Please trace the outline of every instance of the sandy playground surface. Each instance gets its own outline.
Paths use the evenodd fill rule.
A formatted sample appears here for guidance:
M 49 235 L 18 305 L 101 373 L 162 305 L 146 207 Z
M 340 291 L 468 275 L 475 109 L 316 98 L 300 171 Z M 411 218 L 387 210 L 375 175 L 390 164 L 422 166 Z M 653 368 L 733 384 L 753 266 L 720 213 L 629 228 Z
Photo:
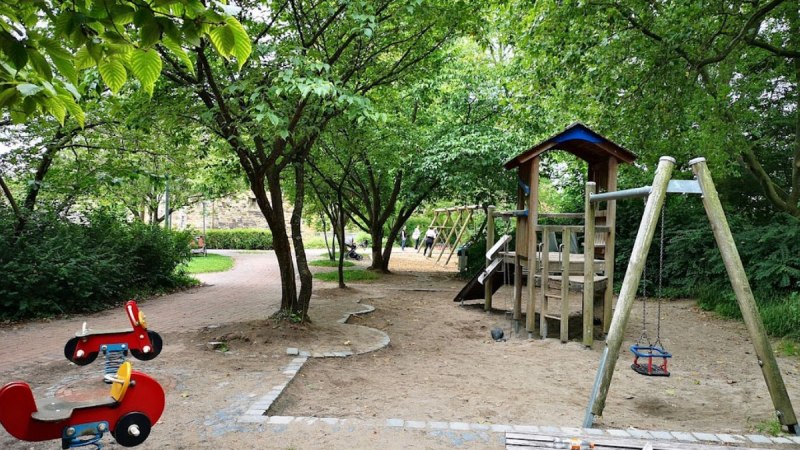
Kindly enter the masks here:
M 314 323 L 302 326 L 275 324 L 265 315 L 243 323 L 215 323 L 201 329 L 163 335 L 165 346 L 159 358 L 134 365 L 157 378 L 166 389 L 167 410 L 147 441 L 138 448 L 240 448 L 247 447 L 286 449 L 341 448 L 503 448 L 497 439 L 455 442 L 447 436 L 406 430 L 368 429 L 356 425 L 336 429 L 317 425 L 284 428 L 238 423 L 236 419 L 275 384 L 292 357 L 286 355 L 287 346 L 313 351 L 363 351 L 379 329 L 389 335 L 392 343 L 380 350 L 344 358 L 310 358 L 267 414 L 384 421 L 391 418 L 421 421 L 449 421 L 469 423 L 580 426 L 604 343 L 599 340 L 590 350 L 575 342 L 561 344 L 557 339 L 535 340 L 514 336 L 502 343 L 489 338 L 492 327 L 502 327 L 509 336 L 512 329 L 503 308 L 511 308 L 511 287 L 502 288 L 494 299 L 498 310 L 488 314 L 476 306 L 461 306 L 452 299 L 465 282 L 454 277 L 453 268 L 443 268 L 413 252 L 396 252 L 392 258 L 393 274 L 343 290 L 330 283 L 316 282 L 311 314 Z M 618 363 L 600 427 L 744 434 L 756 431 L 774 417 L 771 402 L 744 325 L 700 311 L 691 300 L 671 302 L 663 306 L 662 341 L 673 354 L 670 378 L 644 377 L 629 369 L 631 359 L 626 351 Z M 86 370 L 63 361 L 3 374 L 0 380 L 23 379 L 32 385 L 37 396 L 79 397 L 86 394 Z M 780 357 L 779 361 L 791 398 L 800 406 L 800 360 Z M 57 449 L 60 442 L 20 443 L 0 430 L 0 448 Z M 641 302 L 635 304 L 624 348 L 638 338 L 641 321 Z M 350 319 L 358 328 L 335 323 L 345 312 L 359 310 L 365 303 L 376 307 L 375 312 Z M 209 349 L 211 341 L 225 341 L 223 348 Z M 157 330 L 159 317 L 149 317 L 151 328 Z M 106 448 L 120 448 L 109 437 Z M 93 390 L 106 389 L 96 382 Z

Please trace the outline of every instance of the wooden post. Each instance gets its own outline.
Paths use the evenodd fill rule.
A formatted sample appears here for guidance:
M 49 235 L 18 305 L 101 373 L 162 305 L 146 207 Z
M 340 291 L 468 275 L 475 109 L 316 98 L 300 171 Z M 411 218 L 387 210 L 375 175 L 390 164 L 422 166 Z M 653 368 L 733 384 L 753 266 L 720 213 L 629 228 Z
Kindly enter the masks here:
M 562 343 L 566 343 L 568 339 L 569 313 L 570 312 L 569 295 L 570 258 L 571 242 L 571 233 L 569 227 L 562 227 L 562 268 L 561 273 L 562 277 L 561 288 L 560 339 Z M 545 257 L 545 249 L 543 249 L 543 260 Z M 541 314 L 544 315 L 543 311 Z
M 495 244 L 495 234 L 494 213 L 495 207 L 490 205 L 487 209 L 486 245 L 487 251 Z M 490 274 L 484 282 L 485 303 L 484 308 L 486 312 L 490 311 L 492 307 L 493 278 Z M 486 267 L 488 267 L 491 262 L 487 257 L 486 262 Z
M 648 198 L 632 251 L 607 339 L 584 420 L 583 426 L 587 429 L 591 427 L 596 416 L 601 416 L 623 340 L 631 309 L 646 261 L 649 250 L 666 194 L 666 190 L 675 162 L 674 158 L 664 156 L 660 159 L 655 175 L 651 192 Z
M 755 352 L 780 423 L 788 427 L 790 431 L 797 433 L 798 422 L 761 318 L 750 286 L 712 179 L 704 158 L 697 158 L 689 161 L 703 193 L 702 201 L 706 211 L 740 309 L 748 332 L 755 348 Z
M 537 270 L 537 246 L 536 227 L 538 224 L 538 202 L 539 170 L 540 158 L 536 157 L 530 163 L 528 208 L 528 228 L 527 232 L 528 254 L 528 305 L 526 319 L 526 329 L 531 337 L 536 327 L 535 314 L 535 278 Z
M 585 191 L 584 256 L 583 311 L 583 344 L 588 347 L 592 347 L 593 341 L 594 317 L 594 268 L 595 224 L 595 213 L 596 209 L 595 204 L 589 201 L 590 195 L 596 193 L 596 183 L 587 181 Z
M 451 218 L 452 213 L 450 209 L 445 210 L 446 214 L 445 220 L 441 226 L 437 226 L 437 232 L 431 247 L 430 255 L 431 259 L 434 252 L 435 246 L 439 241 L 443 234 L 444 229 L 448 228 Z
M 603 315 L 603 332 L 608 333 L 610 326 L 612 314 L 614 269 L 615 261 L 615 228 L 616 200 L 611 200 L 607 202 L 605 224 L 608 228 L 605 244 L 604 259 L 605 267 L 604 274 L 607 278 L 604 294 Z M 612 192 L 617 190 L 617 182 L 618 162 L 616 158 L 610 157 L 608 163 L 608 169 L 607 192 Z
M 438 257 L 436 262 L 438 263 L 441 259 L 448 246 L 450 246 L 451 239 L 454 235 L 458 226 L 463 218 L 465 210 L 461 208 L 453 208 L 458 211 L 458 214 L 451 227 L 451 228 L 443 242 L 443 246 Z
M 549 253 L 549 240 L 550 228 L 546 224 L 542 230 L 542 243 L 541 262 L 542 268 L 541 273 L 540 300 L 540 335 L 543 339 L 548 337 L 548 328 L 545 315 L 547 314 L 548 308 L 548 288 L 550 268 Z

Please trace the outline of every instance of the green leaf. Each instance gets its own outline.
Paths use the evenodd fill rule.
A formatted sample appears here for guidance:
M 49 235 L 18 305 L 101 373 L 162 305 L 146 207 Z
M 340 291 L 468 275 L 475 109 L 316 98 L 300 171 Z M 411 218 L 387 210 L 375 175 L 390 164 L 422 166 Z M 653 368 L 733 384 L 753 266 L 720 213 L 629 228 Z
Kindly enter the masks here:
M 23 97 L 28 97 L 36 94 L 42 91 L 43 87 L 34 84 L 28 83 L 21 83 L 16 86 L 16 88 Z
M 8 58 L 17 70 L 24 68 L 28 61 L 28 53 L 24 43 L 17 40 L 8 33 L 2 32 L 4 33 L 0 33 L 0 49 Z
M 109 59 L 102 61 L 98 64 L 98 69 L 103 80 L 115 95 L 123 86 L 127 79 L 127 73 L 123 63 L 117 58 L 109 58 Z
M 132 22 L 135 13 L 134 9 L 129 6 L 125 5 L 115 5 L 111 11 L 111 16 L 114 23 L 120 25 L 125 25 Z
M 153 49 L 144 50 L 140 49 L 135 49 L 130 57 L 130 65 L 134 76 L 141 81 L 143 87 L 148 94 L 152 95 L 154 86 L 161 73 L 162 67 L 162 61 L 160 55 Z
M 41 42 L 42 46 L 50 57 L 54 65 L 63 76 L 73 84 L 77 84 L 78 73 L 77 64 L 73 60 L 73 56 L 56 42 L 51 40 L 45 40 Z
M 63 126 L 67 111 L 65 106 L 61 100 L 57 97 L 47 97 L 43 102 L 46 109 L 49 112 L 57 119 L 59 123 Z
M 12 104 L 16 99 L 18 94 L 18 90 L 14 87 L 10 87 L 0 92 L 0 108 L 3 108 L 8 105 Z
M 161 40 L 161 27 L 155 19 L 151 19 L 144 24 L 140 30 L 141 46 L 148 47 L 153 45 Z
M 238 69 L 241 69 L 246 62 L 250 55 L 252 50 L 251 44 L 251 40 L 247 33 L 239 21 L 233 17 L 228 17 L 226 20 L 226 28 L 229 28 L 234 39 L 234 44 L 231 50 L 231 54 L 236 57 L 238 65 Z
M 71 116 L 75 118 L 78 123 L 83 128 L 85 124 L 85 117 L 84 112 L 77 103 L 71 95 L 67 93 L 68 94 L 59 94 L 58 97 L 64 105 Z
M 41 53 L 40 53 L 34 49 L 30 49 L 28 52 L 29 62 L 30 60 L 31 65 L 35 71 L 37 73 L 47 80 L 52 80 L 53 75 L 50 65 Z
M 91 55 L 86 47 L 81 47 L 76 53 L 74 58 L 75 70 L 81 70 L 97 66 L 97 63 Z
M 173 40 L 166 35 L 162 41 L 162 44 L 185 65 L 192 74 L 196 73 L 195 72 L 193 63 L 184 49 L 180 45 L 179 43 Z
M 209 33 L 209 36 L 217 52 L 226 59 L 230 59 L 231 53 L 236 43 L 236 40 L 233 29 L 226 25 L 214 27 Z

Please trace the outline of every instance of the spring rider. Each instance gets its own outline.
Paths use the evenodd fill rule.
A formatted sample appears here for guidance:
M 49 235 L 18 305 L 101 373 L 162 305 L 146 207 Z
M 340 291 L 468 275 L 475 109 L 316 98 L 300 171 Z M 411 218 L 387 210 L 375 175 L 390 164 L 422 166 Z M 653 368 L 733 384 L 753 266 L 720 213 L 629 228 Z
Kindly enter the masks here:
M 122 363 L 113 378 L 109 396 L 87 401 L 71 402 L 54 399 L 35 399 L 29 384 L 19 381 L 10 383 L 0 388 L 0 424 L 15 438 L 26 441 L 62 440 L 62 449 L 75 448 L 90 445 L 101 448 L 100 441 L 108 430 L 119 444 L 126 447 L 138 446 L 148 438 L 151 428 L 160 418 L 165 406 L 165 394 L 158 382 L 146 374 L 132 370 L 130 361 Z
M 162 349 L 163 343 L 160 335 L 156 332 L 148 330 L 144 313 L 140 311 L 135 301 L 131 300 L 125 304 L 126 314 L 132 326 L 131 330 L 96 331 L 87 329 L 85 322 L 81 331 L 77 332 L 75 337 L 68 340 L 64 348 L 64 354 L 67 359 L 76 364 L 81 366 L 89 364 L 97 358 L 98 354 L 103 353 L 106 359 L 105 372 L 106 377 L 112 377 L 129 352 L 136 358 L 140 360 L 151 360 L 158 356 Z

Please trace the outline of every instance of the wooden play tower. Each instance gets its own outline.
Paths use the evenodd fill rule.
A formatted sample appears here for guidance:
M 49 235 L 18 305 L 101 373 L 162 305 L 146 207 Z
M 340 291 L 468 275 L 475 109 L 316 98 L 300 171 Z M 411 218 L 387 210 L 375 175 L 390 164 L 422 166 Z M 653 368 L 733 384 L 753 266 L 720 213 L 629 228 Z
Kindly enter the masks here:
M 492 293 L 497 289 L 489 275 L 500 259 L 514 270 L 514 293 L 513 318 L 518 325 L 521 320 L 523 277 L 527 275 L 527 294 L 526 329 L 531 336 L 538 328 L 541 335 L 547 336 L 547 319 L 560 321 L 560 340 L 567 341 L 570 310 L 568 298 L 570 291 L 582 291 L 583 343 L 588 346 L 593 343 L 594 319 L 602 321 L 603 332 L 607 332 L 610 323 L 613 289 L 615 227 L 616 202 L 612 200 L 605 203 L 605 210 L 587 200 L 591 193 L 617 191 L 618 165 L 634 162 L 636 155 L 580 123 L 574 123 L 561 132 L 534 146 L 505 163 L 506 170 L 517 170 L 519 181 L 517 211 L 497 212 L 490 206 L 487 230 L 487 269 L 483 278 L 485 307 L 491 309 Z M 541 157 L 550 150 L 561 150 L 587 162 L 585 210 L 580 212 L 544 213 L 539 212 L 539 189 Z M 495 242 L 494 220 L 498 217 L 517 218 L 515 247 L 513 251 L 501 251 L 501 242 Z M 584 222 L 576 225 L 550 225 L 539 222 L 545 219 L 569 219 Z M 583 249 L 576 248 L 574 236 L 584 235 Z M 554 245 L 553 239 L 560 235 L 561 245 Z M 540 315 L 538 325 L 536 320 L 537 304 Z

